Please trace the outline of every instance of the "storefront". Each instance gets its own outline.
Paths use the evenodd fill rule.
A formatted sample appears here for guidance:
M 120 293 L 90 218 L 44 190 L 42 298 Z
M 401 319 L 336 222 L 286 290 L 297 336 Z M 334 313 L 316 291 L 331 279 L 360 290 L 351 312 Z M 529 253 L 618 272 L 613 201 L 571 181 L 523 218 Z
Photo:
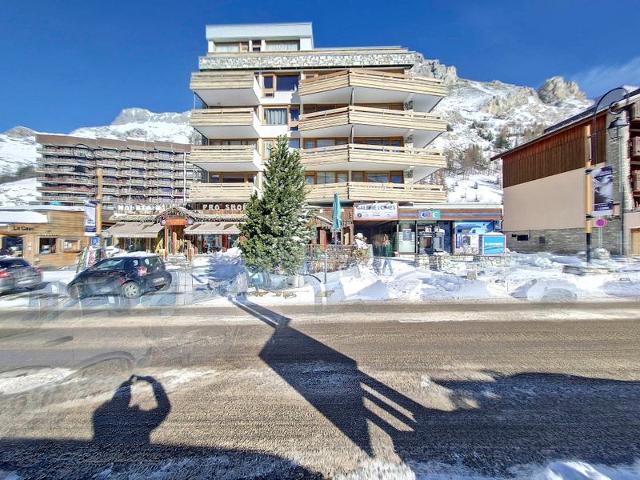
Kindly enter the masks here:
M 154 215 L 143 215 L 137 214 L 113 215 L 117 223 L 109 229 L 107 234 L 119 240 L 113 244 L 127 250 L 163 251 L 169 254 L 176 254 L 183 253 L 189 245 L 195 248 L 195 253 L 209 253 L 217 250 L 230 248 L 237 244 L 240 231 L 238 226 L 245 218 L 235 208 L 232 213 L 221 212 L 216 214 L 190 210 L 183 207 L 173 207 Z
M 51 206 L 46 205 L 42 206 L 7 208 L 0 209 L 0 250 L 2 254 L 22 257 L 30 263 L 43 267 L 61 267 L 74 265 L 80 252 L 89 244 L 89 238 L 84 233 L 84 209 L 77 207 Z

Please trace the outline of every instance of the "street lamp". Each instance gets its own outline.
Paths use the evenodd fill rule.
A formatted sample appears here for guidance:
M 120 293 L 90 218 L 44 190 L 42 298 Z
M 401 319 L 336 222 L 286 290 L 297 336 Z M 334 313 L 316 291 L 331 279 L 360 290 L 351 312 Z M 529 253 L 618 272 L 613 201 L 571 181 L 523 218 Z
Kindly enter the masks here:
M 626 106 L 615 109 L 614 105 L 622 100 L 626 99 L 628 104 L 629 93 L 626 88 L 621 86 L 611 89 L 599 98 L 593 110 L 592 125 L 589 140 L 589 156 L 588 167 L 585 172 L 586 175 L 590 175 L 592 166 L 598 163 L 598 153 L 597 140 L 596 121 L 599 108 L 604 99 L 612 93 L 621 90 L 624 94 L 622 99 L 612 101 L 607 108 L 607 112 L 618 116 Z M 591 210 L 592 206 L 587 204 L 586 209 L 585 235 L 586 245 L 586 259 L 587 263 L 591 263 L 591 217 L 592 219 Z M 622 199 L 621 204 L 621 215 L 622 223 L 624 223 L 624 202 Z M 590 189 L 590 183 L 585 175 L 585 189 Z M 624 196 L 624 185 L 623 187 L 623 198 Z M 588 198 L 590 198 L 590 192 Z

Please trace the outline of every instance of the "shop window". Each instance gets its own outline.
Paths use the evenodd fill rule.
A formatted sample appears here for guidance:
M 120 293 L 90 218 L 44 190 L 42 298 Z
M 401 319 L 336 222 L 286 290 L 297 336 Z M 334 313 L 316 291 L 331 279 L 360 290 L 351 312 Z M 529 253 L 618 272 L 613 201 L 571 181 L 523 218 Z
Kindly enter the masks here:
M 80 241 L 77 239 L 65 239 L 63 243 L 63 251 L 66 252 L 79 252 L 80 250 Z
M 288 125 L 287 112 L 287 108 L 269 108 L 264 110 L 265 120 L 266 125 Z
M 57 238 L 45 237 L 39 239 L 39 248 L 38 250 L 40 255 L 52 254 L 56 253 L 56 248 Z

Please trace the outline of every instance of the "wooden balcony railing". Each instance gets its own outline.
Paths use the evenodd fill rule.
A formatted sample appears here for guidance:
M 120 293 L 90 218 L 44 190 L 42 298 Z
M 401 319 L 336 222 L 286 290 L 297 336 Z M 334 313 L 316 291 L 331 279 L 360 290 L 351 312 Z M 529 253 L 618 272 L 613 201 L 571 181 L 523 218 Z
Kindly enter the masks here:
M 188 197 L 190 202 L 226 201 L 248 201 L 255 188 L 253 184 L 244 184 L 204 183 L 197 183 L 192 183 Z
M 640 157 L 640 137 L 633 137 L 631 140 L 631 156 L 634 157 Z
M 343 199 L 358 201 L 384 201 L 434 203 L 446 201 L 446 193 L 442 186 L 436 185 L 412 184 L 400 183 L 349 182 L 343 183 L 307 185 L 307 201 L 332 201 L 334 194 L 337 193 Z
M 191 125 L 195 127 L 218 126 L 232 126 L 236 125 L 243 126 L 250 126 L 254 124 L 254 120 L 258 120 L 253 108 L 209 108 L 207 109 L 200 109 L 192 110 L 191 117 Z
M 360 87 L 384 90 L 401 91 L 416 94 L 439 96 L 445 96 L 447 92 L 446 88 L 440 80 L 406 74 L 364 69 L 350 69 L 300 80 L 299 95 L 303 97 L 309 95 L 335 90 L 347 87 Z
M 423 166 L 437 168 L 445 168 L 447 159 L 439 152 L 423 148 L 358 144 L 339 145 L 300 150 L 302 164 L 308 169 L 320 168 L 324 165 L 352 162 L 382 164 L 392 166 Z
M 395 110 L 358 106 L 348 106 L 301 115 L 298 128 L 302 132 L 318 129 L 342 126 L 351 124 L 372 126 L 433 131 L 446 131 L 447 123 L 442 117 L 433 114 L 408 110 Z
M 222 90 L 227 89 L 252 89 L 257 84 L 253 72 L 197 72 L 191 74 L 190 90 L 207 90 L 218 89 Z
M 237 162 L 252 162 L 259 157 L 255 145 L 200 145 L 195 147 L 193 145 L 189 161 L 196 164 L 198 163 Z

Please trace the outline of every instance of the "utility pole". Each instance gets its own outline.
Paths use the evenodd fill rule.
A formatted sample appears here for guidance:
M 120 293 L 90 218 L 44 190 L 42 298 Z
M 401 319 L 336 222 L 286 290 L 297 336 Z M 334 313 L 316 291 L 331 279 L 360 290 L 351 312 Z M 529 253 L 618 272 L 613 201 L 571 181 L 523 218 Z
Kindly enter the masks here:
M 103 169 L 100 167 L 96 169 L 97 182 L 96 205 L 96 234 L 98 237 L 98 244 L 100 248 L 102 245 L 101 232 L 102 234 L 102 209 L 103 187 Z
M 592 225 L 591 220 L 591 208 L 592 202 L 591 198 L 592 194 L 591 176 L 593 149 L 595 146 L 593 140 L 591 125 L 586 125 L 585 127 L 587 147 L 587 154 L 585 160 L 584 200 L 585 214 L 585 223 L 586 257 L 587 264 L 591 262 Z

